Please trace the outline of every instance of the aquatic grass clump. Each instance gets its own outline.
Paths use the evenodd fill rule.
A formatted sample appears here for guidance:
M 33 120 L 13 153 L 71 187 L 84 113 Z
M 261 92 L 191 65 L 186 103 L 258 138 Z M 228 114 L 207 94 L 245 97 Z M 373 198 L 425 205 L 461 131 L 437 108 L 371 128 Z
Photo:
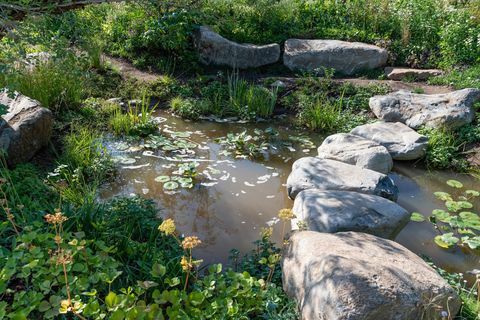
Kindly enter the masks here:
M 153 116 L 153 114 L 158 104 L 151 107 L 150 100 L 144 93 L 139 104 L 133 103 L 129 104 L 127 112 L 123 112 L 120 106 L 114 111 L 109 121 L 110 126 L 116 135 L 129 135 L 145 137 L 158 131 L 158 125 Z
M 259 117 L 269 118 L 272 115 L 277 102 L 278 90 L 277 88 L 270 90 L 253 84 L 249 84 L 246 80 L 240 78 L 238 72 L 234 72 L 228 76 L 227 82 L 230 106 L 233 110 L 235 115 L 248 119 Z

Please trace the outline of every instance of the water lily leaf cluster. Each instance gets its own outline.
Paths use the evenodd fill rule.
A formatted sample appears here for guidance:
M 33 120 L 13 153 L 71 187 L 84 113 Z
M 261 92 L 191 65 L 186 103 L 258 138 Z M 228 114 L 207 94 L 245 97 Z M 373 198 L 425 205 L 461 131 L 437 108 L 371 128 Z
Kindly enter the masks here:
M 163 188 L 168 191 L 176 190 L 179 188 L 192 188 L 194 185 L 194 179 L 198 173 L 196 169 L 200 164 L 197 162 L 188 162 L 184 163 L 177 164 L 177 170 L 173 172 L 171 176 L 166 175 L 162 175 L 155 178 L 155 181 L 163 184 Z
M 444 201 L 445 209 L 434 209 L 428 219 L 429 222 L 435 225 L 436 229 L 440 234 L 434 238 L 434 242 L 439 246 L 443 248 L 449 248 L 456 245 L 476 251 L 480 248 L 480 217 L 477 213 L 473 212 L 474 208 L 473 201 L 480 196 L 480 192 L 476 190 L 464 190 L 463 184 L 456 180 L 449 180 L 445 183 L 456 191 L 451 193 L 440 191 L 433 193 L 438 200 Z M 428 220 L 421 213 L 413 212 L 410 220 L 417 222 L 422 222 Z

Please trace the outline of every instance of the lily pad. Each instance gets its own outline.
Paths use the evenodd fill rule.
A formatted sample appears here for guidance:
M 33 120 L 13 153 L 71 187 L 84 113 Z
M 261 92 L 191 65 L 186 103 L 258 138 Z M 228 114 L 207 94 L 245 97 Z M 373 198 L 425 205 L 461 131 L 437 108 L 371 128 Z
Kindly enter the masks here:
M 156 182 L 165 183 L 169 181 L 170 181 L 170 177 L 168 176 L 159 176 L 154 179 Z
M 434 239 L 435 243 L 439 246 L 443 248 L 448 248 L 456 244 L 460 239 L 454 236 L 453 233 L 449 232 L 451 233 L 447 233 L 440 235 L 436 236 Z
M 447 185 L 452 186 L 450 187 L 456 188 L 458 189 L 463 188 L 463 184 L 460 182 L 456 180 L 451 179 L 453 180 L 447 180 Z
M 413 212 L 411 216 L 410 220 L 416 222 L 421 222 L 425 221 L 425 217 L 421 214 L 417 212 Z
M 163 188 L 167 190 L 174 190 L 178 188 L 179 186 L 179 184 L 177 182 L 173 181 L 169 181 L 163 184 Z

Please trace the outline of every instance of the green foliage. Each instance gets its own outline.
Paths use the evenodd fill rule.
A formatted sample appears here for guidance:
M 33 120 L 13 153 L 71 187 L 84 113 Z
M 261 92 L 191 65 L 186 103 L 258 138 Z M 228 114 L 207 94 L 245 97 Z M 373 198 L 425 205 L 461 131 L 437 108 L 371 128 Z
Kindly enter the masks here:
M 264 133 L 262 130 L 256 130 L 255 135 L 251 135 L 244 131 L 240 133 L 236 134 L 232 133 L 228 133 L 226 137 L 218 138 L 217 141 L 224 146 L 226 150 L 222 154 L 228 155 L 232 154 L 236 157 L 247 157 L 252 158 L 259 157 L 263 153 L 269 148 L 269 140 L 277 134 L 273 131 L 271 129 L 267 129 Z
M 74 108 L 79 105 L 83 95 L 84 77 L 80 67 L 72 56 L 68 56 L 56 59 L 52 58 L 44 62 L 35 62 L 35 66 L 29 65 L 14 69 L 11 69 L 8 73 L 4 74 L 4 78 L 5 83 L 10 89 L 15 90 L 27 96 L 37 100 L 44 106 L 55 111 L 62 109 Z
M 327 133 L 347 131 L 358 125 L 365 123 L 366 121 L 365 117 L 354 114 L 343 106 L 343 100 L 342 96 L 339 100 L 330 99 L 325 96 L 308 96 L 303 94 L 298 96 L 299 102 L 299 111 L 297 115 L 298 123 L 303 126 L 315 131 L 321 131 Z
M 464 68 L 460 68 L 454 69 L 442 76 L 435 77 L 430 79 L 429 83 L 433 85 L 448 85 L 452 86 L 456 89 L 471 88 L 476 88 L 480 89 L 480 64 L 477 64 L 470 67 Z
M 130 135 L 134 136 L 145 137 L 158 131 L 158 125 L 153 117 L 153 113 L 156 108 L 156 104 L 154 107 L 150 107 L 150 100 L 144 91 L 142 99 L 138 105 L 136 102 L 133 106 L 130 104 L 126 113 L 124 113 L 120 107 L 115 109 L 109 121 L 109 125 L 116 135 Z
M 257 86 L 250 84 L 245 80 L 240 78 L 238 72 L 234 72 L 228 76 L 228 89 L 230 106 L 232 109 L 234 114 L 246 119 L 251 119 L 257 117 L 269 117 L 272 115 L 277 99 L 277 90 L 275 89 L 271 91 L 259 86 Z
M 478 124 L 468 124 L 454 131 L 447 129 L 438 128 L 436 129 L 429 129 L 425 128 L 419 131 L 420 133 L 424 134 L 428 137 L 429 142 L 425 159 L 428 168 L 437 169 L 442 169 L 453 168 L 459 171 L 467 171 L 469 168 L 468 164 L 462 154 L 464 150 L 480 141 L 480 128 Z
M 446 192 L 434 192 L 435 196 L 440 200 L 445 202 L 445 206 L 446 210 L 442 209 L 435 209 L 429 217 L 429 221 L 435 225 L 440 234 L 434 238 L 434 242 L 439 246 L 443 248 L 447 248 L 458 245 L 467 249 L 474 250 L 480 249 L 480 216 L 473 212 L 473 207 L 472 200 L 480 196 L 480 192 L 475 190 L 464 190 L 459 196 L 456 191 L 454 196 Z M 447 185 L 454 189 L 461 190 L 464 188 L 461 182 L 454 180 L 448 180 Z M 416 213 L 412 215 L 412 221 L 423 222 L 422 214 Z
M 197 101 L 190 99 L 186 99 L 179 97 L 174 97 L 170 102 L 170 107 L 173 113 L 183 118 L 194 120 L 198 119 L 202 113 L 201 107 L 199 105 Z
M 433 268 L 456 290 L 462 301 L 459 314 L 454 318 L 460 320 L 476 320 L 480 319 L 480 302 L 478 299 L 480 284 L 480 275 L 476 275 L 475 281 L 472 285 L 468 285 L 464 275 L 460 273 L 450 273 L 436 266 L 432 262 L 427 261 L 432 268 Z

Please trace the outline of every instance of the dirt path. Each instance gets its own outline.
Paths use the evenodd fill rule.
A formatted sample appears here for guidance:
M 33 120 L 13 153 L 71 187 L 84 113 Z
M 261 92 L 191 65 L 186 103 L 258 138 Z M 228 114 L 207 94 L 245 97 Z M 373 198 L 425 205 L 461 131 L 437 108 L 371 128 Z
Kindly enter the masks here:
M 138 69 L 129 62 L 123 59 L 113 57 L 104 55 L 103 58 L 106 62 L 110 64 L 113 68 L 118 70 L 121 75 L 125 78 L 129 78 L 137 80 L 141 82 L 154 82 L 160 79 L 163 75 L 142 71 Z
M 367 86 L 373 84 L 388 85 L 392 91 L 403 90 L 407 90 L 412 91 L 420 89 L 426 94 L 435 94 L 451 92 L 453 89 L 447 86 L 435 86 L 429 85 L 423 82 L 407 82 L 388 80 L 362 79 L 361 78 L 346 78 L 342 79 L 333 79 L 337 82 L 349 82 L 355 85 L 362 86 Z M 117 69 L 123 77 L 135 79 L 142 82 L 154 82 L 158 80 L 163 76 L 160 74 L 142 71 L 138 69 L 129 62 L 125 60 L 108 56 L 104 56 L 105 61 L 106 61 L 116 69 Z M 297 78 L 287 77 L 278 77 L 278 79 L 287 83 L 294 83 Z

